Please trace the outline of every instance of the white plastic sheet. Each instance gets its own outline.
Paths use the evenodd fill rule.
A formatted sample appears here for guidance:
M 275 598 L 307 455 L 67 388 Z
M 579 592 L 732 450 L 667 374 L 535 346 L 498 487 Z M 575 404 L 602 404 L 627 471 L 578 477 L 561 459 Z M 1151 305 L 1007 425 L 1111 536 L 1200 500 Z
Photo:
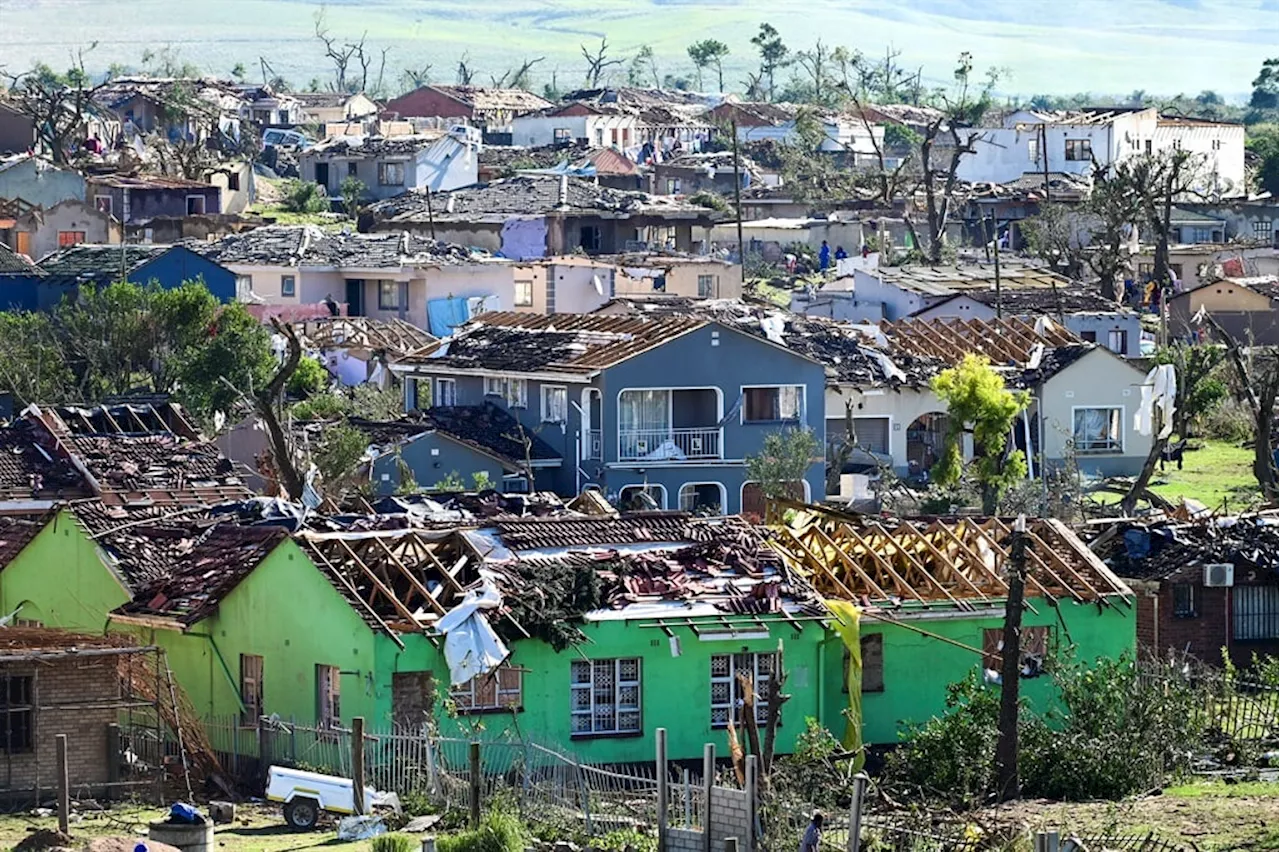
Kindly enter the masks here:
M 502 602 L 501 594 L 491 581 L 486 578 L 479 589 L 468 591 L 461 602 L 439 619 L 437 627 L 445 636 L 445 657 L 450 670 L 451 682 L 454 686 L 465 684 L 475 677 L 492 671 L 509 655 L 508 649 L 489 624 L 484 611 L 496 611 Z
M 1176 373 L 1173 365 L 1163 364 L 1155 366 L 1146 376 L 1141 389 L 1141 397 L 1138 408 L 1134 415 L 1134 427 L 1141 435 L 1150 436 L 1154 431 L 1154 412 L 1158 409 L 1161 413 L 1161 430 L 1157 437 L 1161 439 L 1169 437 L 1172 433 L 1177 385 Z
M 371 816 L 348 816 L 340 820 L 337 835 L 339 841 L 355 841 L 366 840 L 387 833 L 387 828 L 383 818 Z

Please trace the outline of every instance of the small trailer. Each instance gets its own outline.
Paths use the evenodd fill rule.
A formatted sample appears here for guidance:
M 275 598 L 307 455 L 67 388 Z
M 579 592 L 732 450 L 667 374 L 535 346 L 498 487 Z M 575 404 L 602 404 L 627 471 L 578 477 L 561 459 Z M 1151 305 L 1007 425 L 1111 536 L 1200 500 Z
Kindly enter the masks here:
M 322 811 L 343 815 L 355 814 L 353 783 L 350 779 L 276 766 L 270 766 L 266 797 L 270 801 L 282 804 L 284 818 L 287 824 L 296 830 L 310 830 L 315 827 Z M 381 794 L 366 785 L 364 797 L 365 811 L 369 812 L 377 804 L 391 804 L 391 797 Z

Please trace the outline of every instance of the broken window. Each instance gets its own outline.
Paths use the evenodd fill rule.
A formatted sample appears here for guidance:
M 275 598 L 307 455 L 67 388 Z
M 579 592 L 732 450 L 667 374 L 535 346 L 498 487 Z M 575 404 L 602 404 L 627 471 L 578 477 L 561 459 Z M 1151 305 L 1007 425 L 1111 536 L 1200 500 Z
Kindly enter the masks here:
M 599 251 L 601 246 L 601 236 L 599 227 L 595 226 L 582 226 L 580 230 L 579 246 L 585 251 Z
M 715 298 L 717 289 L 716 284 L 716 276 L 712 275 L 698 275 L 698 298 Z
M 743 422 L 749 423 L 758 422 L 799 421 L 802 417 L 804 387 L 797 385 L 774 387 L 748 387 L 743 389 Z
M 506 380 L 506 390 L 505 399 L 509 408 L 526 408 L 528 404 L 528 383 L 526 379 L 520 378 Z
M 665 486 L 651 484 L 649 485 L 636 485 L 626 486 L 621 489 L 619 495 L 619 507 L 626 511 L 653 511 L 666 509 L 666 491 Z
M 503 664 L 488 674 L 475 677 L 466 683 L 451 689 L 450 696 L 458 713 L 462 714 L 521 709 L 522 703 L 522 669 Z
M 435 399 L 431 401 L 433 406 L 450 407 L 457 405 L 456 379 L 438 378 L 436 381 L 436 394 Z
M 247 727 L 257 727 L 263 712 L 263 656 L 240 654 L 240 695 L 243 708 L 240 724 Z
M 1106 453 L 1123 451 L 1123 407 L 1099 407 L 1097 408 L 1074 408 L 1073 413 L 1073 440 L 1076 451 L 1082 453 Z
M 571 735 L 578 736 L 642 733 L 641 718 L 641 661 L 638 657 L 596 660 L 571 660 Z
M 351 161 L 347 163 L 347 175 L 350 177 L 358 177 L 358 163 L 355 161 Z
M 0 735 L 3 739 L 3 753 L 10 754 L 29 752 L 33 747 L 33 677 L 29 675 L 6 675 L 0 676 L 0 724 L 4 725 Z
M 1048 649 L 1049 628 L 1045 626 L 1025 626 L 1020 628 L 1020 671 L 1022 677 L 1035 677 L 1042 673 Z M 998 675 L 1001 671 L 1004 628 L 988 628 L 983 631 L 983 664 L 985 669 Z
M 316 718 L 319 727 L 328 729 L 338 727 L 341 721 L 340 706 L 340 673 L 337 666 L 318 664 L 315 668 L 316 696 Z
M 1196 587 L 1189 583 L 1178 583 L 1173 585 L 1173 613 L 1175 617 L 1188 618 L 1197 616 Z
M 516 280 L 514 283 L 514 306 L 533 306 L 533 285 L 531 280 Z
M 58 245 L 60 248 L 73 246 L 86 242 L 87 237 L 85 231 L 59 231 L 57 236 L 58 238 Z
M 883 675 L 883 634 L 865 634 L 860 637 L 860 652 L 862 667 L 861 693 L 884 692 Z M 849 668 L 851 664 L 851 655 L 846 645 L 843 656 L 843 669 L 842 692 L 848 695 Z
M 1065 159 L 1068 161 L 1083 161 L 1087 162 L 1092 160 L 1091 144 L 1091 140 L 1087 139 L 1067 139 L 1065 142 Z
M 435 681 L 433 673 L 428 671 L 394 672 L 392 676 L 392 715 L 396 725 L 418 729 L 430 719 L 434 708 L 435 690 Z
M 1278 634 L 1277 626 L 1280 619 L 1280 608 L 1278 608 L 1278 588 L 1274 585 L 1269 586 L 1257 585 L 1241 585 L 1232 588 L 1231 608 L 1233 621 L 1233 639 L 1240 641 L 1275 640 Z
M 715 515 L 723 514 L 725 509 L 724 486 L 717 482 L 708 482 L 704 483 L 686 483 L 681 486 L 678 495 L 679 510 L 687 512 L 698 512 Z
M 542 385 L 541 390 L 541 421 L 545 423 L 564 423 L 567 419 L 567 388 L 563 386 L 556 386 Z
M 98 211 L 109 215 L 113 213 L 113 198 L 108 195 L 97 195 L 95 198 L 95 207 Z
M 400 297 L 400 289 L 399 282 L 382 280 L 378 282 L 378 306 L 380 310 L 397 310 L 401 308 Z
M 281 275 L 281 293 L 282 297 L 293 297 L 296 293 L 296 277 L 292 275 Z
M 186 211 L 187 215 L 204 215 L 206 211 L 206 198 L 202 195 L 188 195 L 186 198 Z
M 1082 339 L 1087 342 L 1095 343 L 1097 339 L 1097 332 L 1092 330 L 1082 331 L 1080 335 Z
M 711 689 L 711 725 L 716 728 L 726 727 L 731 717 L 736 724 L 741 721 L 741 714 L 745 699 L 744 687 L 738 675 L 743 675 L 753 689 L 757 724 L 762 725 L 766 722 L 769 685 L 774 669 L 776 657 L 773 653 L 740 653 L 736 654 L 712 655 L 710 679 Z
M 381 186 L 403 186 L 405 182 L 404 164 L 397 162 L 384 162 L 378 164 L 378 181 Z

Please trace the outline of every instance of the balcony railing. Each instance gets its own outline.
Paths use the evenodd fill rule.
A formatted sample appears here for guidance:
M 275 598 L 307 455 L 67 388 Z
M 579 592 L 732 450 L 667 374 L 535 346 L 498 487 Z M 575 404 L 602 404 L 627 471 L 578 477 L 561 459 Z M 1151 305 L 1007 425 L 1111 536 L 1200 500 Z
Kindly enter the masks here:
M 716 427 L 697 428 L 630 430 L 622 430 L 619 435 L 618 457 L 620 461 L 676 461 L 700 459 L 721 459 L 720 430 Z

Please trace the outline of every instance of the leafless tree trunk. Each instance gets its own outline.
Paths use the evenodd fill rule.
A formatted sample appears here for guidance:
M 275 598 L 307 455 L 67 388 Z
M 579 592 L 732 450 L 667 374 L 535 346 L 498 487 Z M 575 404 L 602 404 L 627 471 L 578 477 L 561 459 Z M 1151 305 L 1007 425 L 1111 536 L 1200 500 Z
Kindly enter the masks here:
M 459 60 L 456 71 L 456 81 L 458 85 L 471 85 L 475 74 L 475 69 L 470 65 L 469 54 L 465 52 Z
M 1276 459 L 1275 412 L 1280 386 L 1280 378 L 1275 349 L 1265 352 L 1258 350 L 1250 354 L 1254 362 L 1252 371 L 1239 343 L 1227 333 L 1212 315 L 1206 314 L 1205 319 L 1226 349 L 1235 375 L 1236 397 L 1246 403 L 1254 419 L 1254 456 L 1252 471 L 1266 500 L 1273 503 L 1277 500 L 1278 490 Z
M 285 386 L 298 367 L 302 356 L 302 345 L 292 324 L 281 323 L 278 319 L 272 318 L 272 328 L 287 339 L 288 349 L 286 359 L 266 386 L 254 394 L 252 399 L 256 413 L 265 425 L 271 445 L 273 459 L 282 485 L 291 501 L 300 499 L 303 493 L 305 481 L 298 470 L 294 456 L 291 437 L 286 434 L 278 413 L 278 408 Z
M 585 83 L 585 88 L 597 88 L 606 70 L 612 66 L 619 66 L 623 64 L 623 59 L 607 59 L 607 39 L 602 38 L 599 46 L 594 53 L 590 52 L 585 45 L 580 45 L 581 52 L 587 63 L 587 69 Z
M 1026 519 L 1019 517 L 1010 546 L 1009 587 L 1006 604 L 1001 653 L 1001 692 L 998 723 L 998 739 L 996 751 L 997 783 L 997 800 L 1003 802 L 1018 798 L 1020 794 L 1018 755 L 1018 712 L 1021 656 L 1020 649 L 1020 635 L 1025 584 L 1027 575 L 1026 534 L 1021 528 Z

